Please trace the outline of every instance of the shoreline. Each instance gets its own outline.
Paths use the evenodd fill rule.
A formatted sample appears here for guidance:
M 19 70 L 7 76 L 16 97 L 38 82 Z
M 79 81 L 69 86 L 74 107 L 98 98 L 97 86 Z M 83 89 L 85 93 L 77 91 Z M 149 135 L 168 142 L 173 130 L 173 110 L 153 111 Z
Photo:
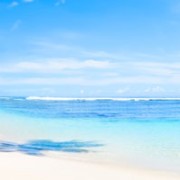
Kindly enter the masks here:
M 111 180 L 111 179 L 116 180 L 153 180 L 180 180 L 180 174 L 172 172 L 157 171 L 153 170 L 142 169 L 135 167 L 112 166 L 111 164 L 106 164 L 91 162 L 84 161 L 77 158 L 72 159 L 68 156 L 66 157 L 58 158 L 46 156 L 30 156 L 23 154 L 15 152 L 11 153 L 1 152 L 0 155 L 0 168 L 1 172 L 0 175 L 0 179 L 9 180 L 25 180 L 23 179 L 30 180 L 49 180 L 53 179 L 76 180 L 76 179 L 81 180 L 94 180 L 98 179 Z

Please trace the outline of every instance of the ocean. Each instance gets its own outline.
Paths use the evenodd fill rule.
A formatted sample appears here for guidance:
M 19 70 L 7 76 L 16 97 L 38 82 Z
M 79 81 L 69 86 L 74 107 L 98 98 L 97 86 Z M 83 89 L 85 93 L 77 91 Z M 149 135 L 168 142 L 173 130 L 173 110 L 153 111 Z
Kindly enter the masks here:
M 46 152 L 66 153 L 70 155 L 82 157 L 86 159 L 98 160 L 99 162 L 119 164 L 123 163 L 132 164 L 149 168 L 173 171 L 180 171 L 180 99 L 174 98 L 96 98 L 61 98 L 39 97 L 0 97 L 0 151 L 5 152 L 20 152 L 29 155 L 41 156 L 46 155 Z

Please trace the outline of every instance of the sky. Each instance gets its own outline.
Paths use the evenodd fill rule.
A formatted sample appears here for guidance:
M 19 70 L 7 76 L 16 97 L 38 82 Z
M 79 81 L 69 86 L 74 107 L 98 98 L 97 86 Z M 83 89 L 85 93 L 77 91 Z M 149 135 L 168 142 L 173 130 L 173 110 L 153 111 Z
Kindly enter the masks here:
M 0 0 L 0 96 L 48 96 L 71 97 L 180 97 L 180 4 L 179 0 Z

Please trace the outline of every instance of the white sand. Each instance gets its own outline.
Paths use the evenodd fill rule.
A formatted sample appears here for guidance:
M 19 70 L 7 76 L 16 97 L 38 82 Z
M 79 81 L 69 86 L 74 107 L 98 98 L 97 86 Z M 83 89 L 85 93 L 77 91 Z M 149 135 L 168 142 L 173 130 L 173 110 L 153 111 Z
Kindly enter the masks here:
M 62 158 L 63 159 L 58 159 L 47 157 L 37 157 L 16 153 L 0 153 L 0 180 L 180 180 L 180 175 L 178 174 L 167 172 L 161 172 L 146 170 L 129 168 L 125 167 L 120 167 L 108 165 L 98 164 L 85 162 Z

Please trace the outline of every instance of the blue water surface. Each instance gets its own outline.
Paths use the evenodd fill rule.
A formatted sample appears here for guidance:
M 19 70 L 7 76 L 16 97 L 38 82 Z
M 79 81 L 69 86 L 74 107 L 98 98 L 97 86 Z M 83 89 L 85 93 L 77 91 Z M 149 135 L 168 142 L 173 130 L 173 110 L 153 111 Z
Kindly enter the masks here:
M 133 100 L 125 100 L 127 101 L 109 99 L 85 100 L 29 100 L 24 97 L 0 97 L 0 137 L 16 144 L 23 141 L 27 151 L 27 145 L 29 141 L 50 142 L 55 142 L 59 143 L 64 142 L 92 142 L 95 144 L 101 144 L 102 146 L 94 147 L 94 152 L 97 152 L 97 156 L 104 154 L 107 159 L 113 159 L 116 161 L 120 161 L 123 159 L 133 161 L 139 163 L 146 163 L 146 165 L 151 166 L 157 165 L 157 167 L 161 167 L 173 170 L 180 170 L 180 100 L 165 100 L 161 99 L 157 100 L 141 100 L 137 101 Z M 75 148 L 75 151 L 82 151 L 80 150 Z M 4 148 L 3 143 L 1 148 Z

